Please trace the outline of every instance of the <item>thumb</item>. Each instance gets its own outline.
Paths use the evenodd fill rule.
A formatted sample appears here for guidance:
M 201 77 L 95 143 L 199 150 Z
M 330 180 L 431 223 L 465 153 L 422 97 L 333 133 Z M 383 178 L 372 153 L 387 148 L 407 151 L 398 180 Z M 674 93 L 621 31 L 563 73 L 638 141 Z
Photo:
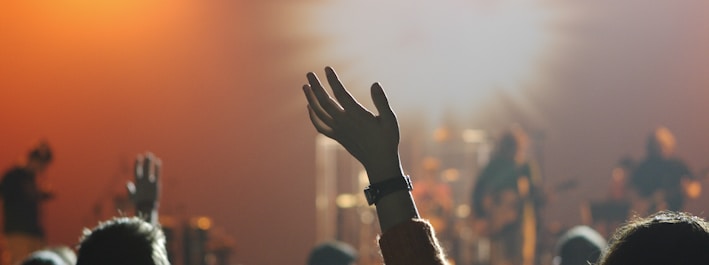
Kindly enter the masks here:
M 136 191 L 136 187 L 134 183 L 130 181 L 129 180 L 126 184 L 126 188 L 128 193 L 129 198 L 132 200 L 135 196 Z
M 396 117 L 388 102 L 387 97 L 381 85 L 377 82 L 372 85 L 371 90 L 371 95 L 375 106 L 377 110 L 379 115 L 383 120 L 396 122 Z
M 382 127 L 391 132 L 395 134 L 396 139 L 395 140 L 398 144 L 399 138 L 399 129 L 397 119 L 395 114 L 391 108 L 388 101 L 387 97 L 383 89 L 379 83 L 374 83 L 371 89 L 371 93 L 374 104 L 379 114 L 379 118 L 381 122 Z

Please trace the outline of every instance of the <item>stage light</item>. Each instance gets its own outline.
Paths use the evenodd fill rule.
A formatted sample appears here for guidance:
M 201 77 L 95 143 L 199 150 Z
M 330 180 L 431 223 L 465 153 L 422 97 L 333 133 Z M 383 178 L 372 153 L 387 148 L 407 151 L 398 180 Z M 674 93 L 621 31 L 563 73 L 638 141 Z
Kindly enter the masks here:
M 467 109 L 479 105 L 491 96 L 493 90 L 500 89 L 510 91 L 514 97 L 521 87 L 537 78 L 539 66 L 546 47 L 551 38 L 546 27 L 553 11 L 539 1 L 514 1 L 510 0 L 490 1 L 450 0 L 436 1 L 412 0 L 385 1 L 361 0 L 357 1 L 321 1 L 317 3 L 300 4 L 299 12 L 305 16 L 302 34 L 313 42 L 312 50 L 298 60 L 316 59 L 328 62 L 342 72 L 346 71 L 345 80 L 354 93 L 367 97 L 369 84 L 374 81 L 381 81 L 390 94 L 396 94 L 397 104 L 409 104 L 408 107 L 419 108 L 423 105 L 438 110 L 454 107 Z
M 198 217 L 195 221 L 196 227 L 202 230 L 208 230 L 211 228 L 212 222 L 210 218 L 206 217 Z
M 460 178 L 460 171 L 454 168 L 449 168 L 451 169 L 444 170 L 442 173 L 443 179 L 447 182 L 454 182 L 459 180 Z
M 455 211 L 456 217 L 463 219 L 463 218 L 467 218 L 471 213 L 471 209 L 469 205 L 465 204 L 461 204 L 457 206 Z
M 462 136 L 463 140 L 467 143 L 482 143 L 486 140 L 487 136 L 486 132 L 484 130 L 476 129 L 467 129 L 463 131 Z
M 345 193 L 338 195 L 336 198 L 336 205 L 340 208 L 352 208 L 358 206 L 358 199 L 359 194 L 354 194 Z

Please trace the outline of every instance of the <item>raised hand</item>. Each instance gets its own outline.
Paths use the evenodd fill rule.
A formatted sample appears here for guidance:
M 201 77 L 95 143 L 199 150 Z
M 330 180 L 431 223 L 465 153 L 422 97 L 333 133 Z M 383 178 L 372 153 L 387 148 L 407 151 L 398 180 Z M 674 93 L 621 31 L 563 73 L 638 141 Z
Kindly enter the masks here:
M 138 155 L 135 162 L 134 181 L 126 183 L 129 197 L 136 207 L 137 213 L 145 218 L 154 218 L 156 214 L 153 212 L 157 209 L 160 193 L 160 178 L 161 160 L 148 151 L 145 155 Z
M 389 105 L 387 97 L 379 83 L 374 83 L 371 87 L 371 96 L 379 115 L 374 114 L 359 104 L 345 88 L 332 68 L 326 66 L 325 70 L 327 80 L 333 92 L 335 100 L 326 92 L 317 76 L 311 72 L 307 74 L 308 84 L 302 86 L 307 99 L 310 118 L 317 131 L 328 137 L 337 141 L 351 154 L 362 163 L 367 171 L 372 183 L 377 182 L 390 177 L 401 176 L 402 172 L 399 159 L 398 146 L 400 140 L 398 123 L 395 115 Z

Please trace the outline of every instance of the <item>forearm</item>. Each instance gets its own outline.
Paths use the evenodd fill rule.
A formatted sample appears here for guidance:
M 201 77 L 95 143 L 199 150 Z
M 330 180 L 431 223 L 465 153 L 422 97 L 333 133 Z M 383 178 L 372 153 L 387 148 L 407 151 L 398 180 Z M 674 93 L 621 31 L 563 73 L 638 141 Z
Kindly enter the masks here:
M 376 208 L 380 225 L 382 232 L 386 231 L 390 228 L 396 225 L 419 217 L 415 204 L 410 192 L 406 191 L 400 191 L 391 194 L 380 199 L 380 200 L 377 204 Z

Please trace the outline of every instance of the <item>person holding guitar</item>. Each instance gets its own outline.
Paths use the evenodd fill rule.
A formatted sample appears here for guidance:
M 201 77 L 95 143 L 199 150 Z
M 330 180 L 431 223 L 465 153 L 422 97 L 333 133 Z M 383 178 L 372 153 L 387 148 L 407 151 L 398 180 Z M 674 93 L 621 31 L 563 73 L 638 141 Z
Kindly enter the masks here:
M 478 234 L 490 238 L 490 247 L 489 264 L 494 265 L 507 265 L 515 264 L 530 265 L 535 263 L 538 227 L 538 216 L 537 212 L 540 202 L 539 198 L 540 192 L 539 188 L 540 176 L 536 174 L 533 166 L 526 157 L 526 153 L 528 146 L 528 138 L 525 132 L 519 127 L 514 127 L 503 134 L 490 161 L 480 173 L 473 189 L 472 200 L 475 228 Z
M 676 143 L 675 138 L 671 131 L 665 127 L 659 127 L 650 134 L 647 141 L 647 152 L 646 157 L 635 169 L 630 179 L 630 185 L 635 194 L 633 201 L 633 211 L 641 215 L 647 215 L 662 210 L 682 211 L 684 207 L 685 197 L 696 198 L 701 191 L 701 186 L 686 164 L 680 159 L 675 156 L 675 149 Z

